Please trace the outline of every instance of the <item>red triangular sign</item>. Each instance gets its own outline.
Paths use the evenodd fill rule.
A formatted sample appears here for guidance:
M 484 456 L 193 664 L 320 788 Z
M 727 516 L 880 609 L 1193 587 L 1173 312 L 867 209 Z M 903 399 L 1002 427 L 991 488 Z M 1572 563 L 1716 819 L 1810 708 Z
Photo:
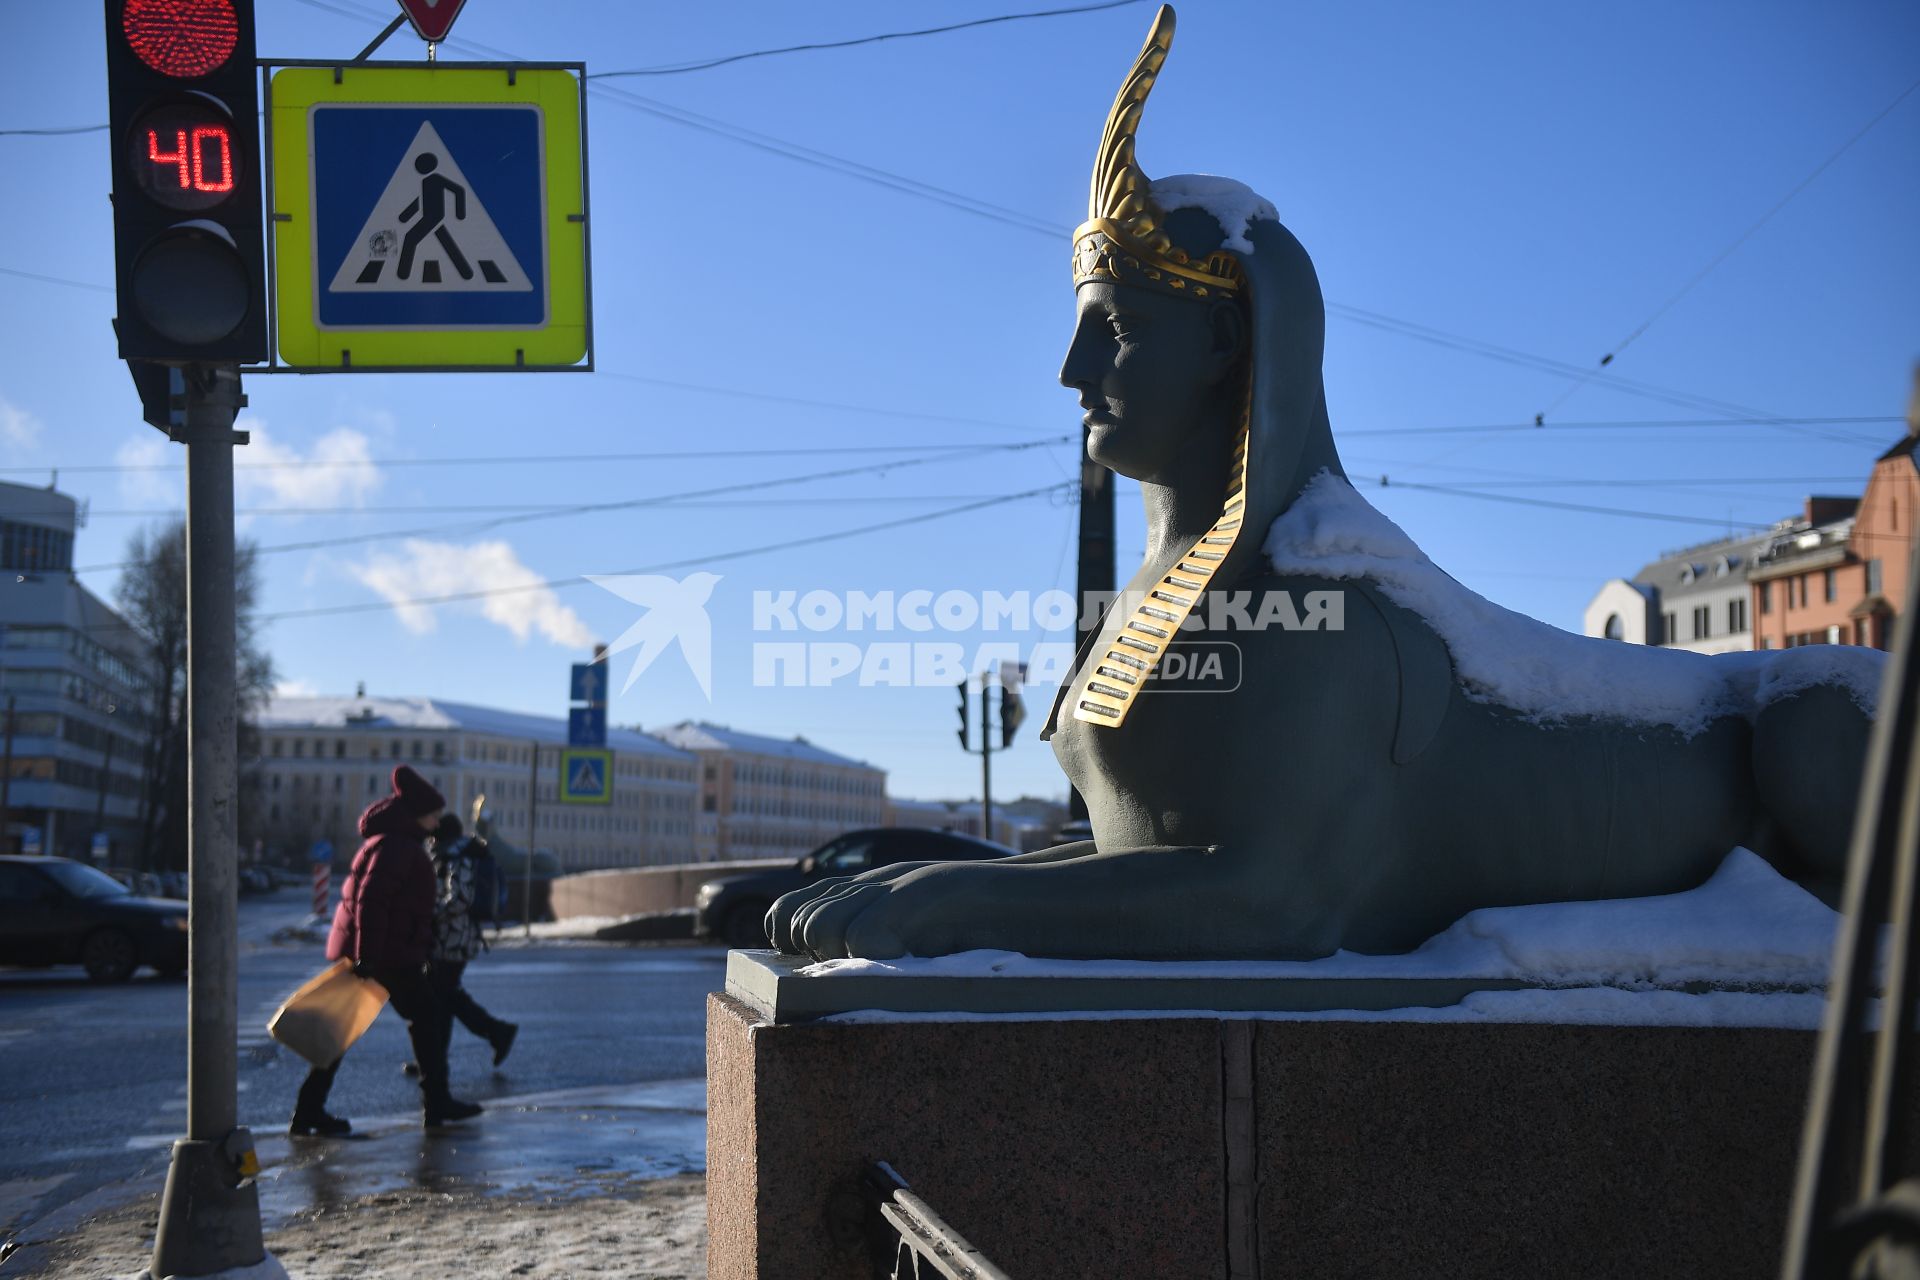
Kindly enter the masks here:
M 432 43 L 445 39 L 465 0 L 399 0 L 399 5 L 420 37 Z

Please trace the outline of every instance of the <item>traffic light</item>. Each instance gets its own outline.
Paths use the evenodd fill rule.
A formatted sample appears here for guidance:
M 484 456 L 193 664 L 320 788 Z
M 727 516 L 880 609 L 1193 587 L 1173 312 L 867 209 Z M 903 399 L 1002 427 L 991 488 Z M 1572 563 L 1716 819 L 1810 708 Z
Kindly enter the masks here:
M 1003 749 L 1010 747 L 1026 716 L 1021 690 L 1028 669 L 1026 663 L 1000 665 L 999 672 L 1001 679 L 1000 702 L 1000 714 L 1002 745 Z
M 262 196 L 253 0 L 105 0 L 119 351 L 121 358 L 171 363 L 247 363 L 267 359 Z
M 957 685 L 959 696 L 958 713 L 960 725 L 957 731 L 957 736 L 963 751 L 971 751 L 969 738 L 970 718 L 968 692 L 968 681 L 963 679 Z

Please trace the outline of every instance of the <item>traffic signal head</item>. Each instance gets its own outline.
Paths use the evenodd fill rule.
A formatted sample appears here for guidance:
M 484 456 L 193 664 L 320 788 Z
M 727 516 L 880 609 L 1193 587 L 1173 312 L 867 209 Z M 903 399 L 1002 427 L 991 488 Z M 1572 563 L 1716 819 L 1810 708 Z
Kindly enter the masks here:
M 964 679 L 957 684 L 959 699 L 958 705 L 959 725 L 957 736 L 964 752 L 970 750 L 969 732 L 970 722 L 968 691 L 968 681 Z
M 122 358 L 170 363 L 246 363 L 267 359 L 262 190 L 259 160 L 259 101 L 252 0 L 105 0 L 119 343 Z

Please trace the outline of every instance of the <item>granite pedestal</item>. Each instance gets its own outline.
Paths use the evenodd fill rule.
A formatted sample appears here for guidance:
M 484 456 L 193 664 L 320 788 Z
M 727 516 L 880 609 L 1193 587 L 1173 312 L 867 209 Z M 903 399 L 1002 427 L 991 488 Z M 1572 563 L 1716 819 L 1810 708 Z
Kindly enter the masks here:
M 1020 1280 L 1084 1277 L 1491 1277 L 1752 1279 L 1777 1271 L 1815 1036 L 1807 1030 L 1334 1021 L 1156 1012 L 1087 1016 L 902 1014 L 788 1022 L 732 994 L 712 996 L 709 1009 L 709 1276 L 714 1280 L 853 1280 L 866 1275 L 862 1253 L 835 1221 L 836 1194 L 868 1160 L 885 1160 L 985 1256 Z

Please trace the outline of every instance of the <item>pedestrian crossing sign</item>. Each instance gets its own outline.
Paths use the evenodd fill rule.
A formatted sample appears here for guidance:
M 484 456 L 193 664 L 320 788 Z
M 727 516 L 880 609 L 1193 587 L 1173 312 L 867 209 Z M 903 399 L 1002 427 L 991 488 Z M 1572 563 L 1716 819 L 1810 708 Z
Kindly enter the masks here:
M 561 772 L 559 798 L 562 803 L 610 805 L 612 798 L 612 752 L 605 749 L 569 749 L 561 751 L 560 762 Z
M 302 371 L 590 367 L 582 71 L 577 65 L 348 64 L 341 66 L 285 66 L 271 76 L 268 108 L 277 352 L 285 366 Z

